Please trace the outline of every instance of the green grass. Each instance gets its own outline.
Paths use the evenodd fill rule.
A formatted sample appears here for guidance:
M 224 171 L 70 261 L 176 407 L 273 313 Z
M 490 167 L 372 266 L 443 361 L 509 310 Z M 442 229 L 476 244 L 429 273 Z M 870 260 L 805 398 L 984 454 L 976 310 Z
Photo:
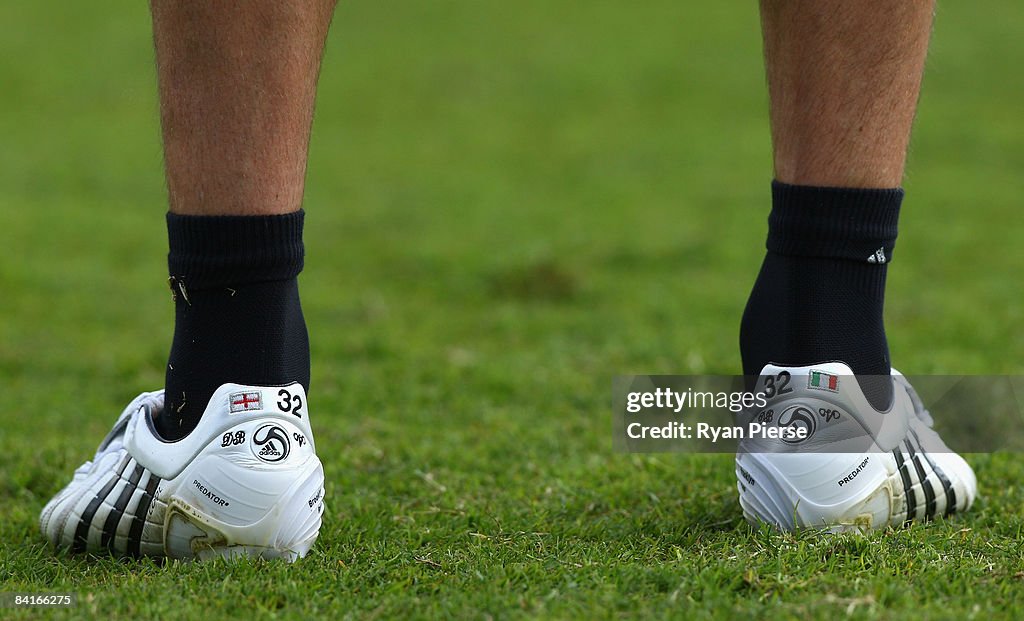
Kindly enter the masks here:
M 0 4 L 0 235 L 5 251 L 0 266 L 0 590 L 74 590 L 82 600 L 67 616 L 114 618 L 678 617 L 683 618 L 1020 618 L 1024 613 L 1024 465 L 1018 454 L 975 457 L 983 497 L 970 514 L 947 522 L 861 538 L 779 535 L 746 527 L 736 502 L 730 456 L 622 455 L 611 452 L 610 378 L 623 373 L 734 373 L 739 316 L 763 252 L 770 162 L 756 5 L 751 3 L 573 2 L 345 1 L 338 10 L 324 68 L 308 186 L 307 269 L 301 280 L 314 357 L 311 411 L 326 472 L 329 510 L 316 551 L 302 563 L 166 564 L 53 555 L 36 530 L 38 510 L 94 448 L 122 407 L 135 393 L 161 385 L 173 310 L 165 282 L 164 198 L 147 10 L 139 2 L 48 2 Z M 909 168 L 901 237 L 890 277 L 887 317 L 894 359 L 908 373 L 1020 373 L 1024 356 L 1021 295 L 1024 171 L 1022 6 L 1019 2 L 942 3 Z M 34 612 L 0 610 L 0 617 L 30 618 Z

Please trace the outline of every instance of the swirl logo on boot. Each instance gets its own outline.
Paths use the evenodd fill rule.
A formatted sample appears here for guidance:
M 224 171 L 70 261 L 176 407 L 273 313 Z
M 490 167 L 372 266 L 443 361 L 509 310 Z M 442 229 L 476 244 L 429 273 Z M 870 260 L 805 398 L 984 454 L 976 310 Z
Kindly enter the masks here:
M 258 428 L 252 437 L 251 450 L 258 459 L 268 463 L 275 463 L 280 462 L 287 458 L 290 452 L 290 444 L 287 433 L 279 426 L 275 424 L 265 424 Z
M 778 426 L 783 428 L 794 427 L 798 428 L 801 427 L 806 428 L 806 434 L 801 437 L 796 437 L 792 439 L 782 438 L 782 441 L 791 444 L 797 444 L 805 441 L 813 435 L 816 429 L 816 419 L 814 413 L 809 409 L 802 405 L 796 405 L 788 408 L 782 412 L 778 419 Z

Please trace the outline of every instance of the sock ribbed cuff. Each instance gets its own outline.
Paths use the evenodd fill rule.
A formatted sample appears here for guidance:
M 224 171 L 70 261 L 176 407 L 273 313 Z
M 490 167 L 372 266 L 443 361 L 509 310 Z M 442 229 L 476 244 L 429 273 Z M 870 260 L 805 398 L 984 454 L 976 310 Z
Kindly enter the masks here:
M 167 213 L 167 223 L 169 246 L 168 263 L 169 273 L 172 278 L 185 284 L 189 290 L 201 290 L 240 284 L 285 280 L 296 277 L 302 270 L 304 262 L 304 247 L 302 238 L 304 211 L 300 210 L 289 214 L 261 216 L 196 216 Z
M 891 261 L 896 238 L 899 210 L 904 194 L 902 188 L 884 189 L 837 188 L 791 185 L 772 181 L 772 209 L 769 218 L 768 250 L 781 255 L 845 259 L 873 264 L 884 264 Z

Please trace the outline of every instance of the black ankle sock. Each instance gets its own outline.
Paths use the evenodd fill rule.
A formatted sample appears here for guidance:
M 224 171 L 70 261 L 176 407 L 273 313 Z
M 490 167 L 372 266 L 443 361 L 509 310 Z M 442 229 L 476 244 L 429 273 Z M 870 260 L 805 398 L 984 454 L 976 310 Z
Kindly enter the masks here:
M 299 381 L 307 391 L 311 372 L 308 337 L 298 294 L 297 277 L 303 266 L 304 248 L 302 240 L 303 211 L 288 214 L 271 216 L 187 216 L 167 214 L 170 253 L 168 258 L 171 288 L 175 298 L 175 330 L 166 373 L 165 407 L 156 420 L 157 432 L 166 440 L 183 438 L 197 425 L 213 392 L 223 384 L 278 385 Z
M 858 377 L 869 401 L 878 409 L 886 409 L 891 399 L 890 362 L 883 322 L 883 305 L 887 265 L 892 260 L 902 189 L 856 189 L 795 186 L 773 182 L 767 253 L 745 309 L 741 326 L 740 346 L 745 376 L 756 378 L 767 362 L 793 367 L 837 360 L 848 364 Z

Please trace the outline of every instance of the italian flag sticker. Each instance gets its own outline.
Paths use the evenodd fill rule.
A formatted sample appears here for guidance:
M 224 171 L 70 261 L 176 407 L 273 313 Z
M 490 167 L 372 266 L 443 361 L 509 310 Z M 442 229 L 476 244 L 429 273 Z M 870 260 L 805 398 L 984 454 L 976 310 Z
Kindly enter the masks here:
M 823 390 L 834 392 L 838 392 L 838 376 L 818 371 L 811 371 L 809 378 L 808 387 Z

